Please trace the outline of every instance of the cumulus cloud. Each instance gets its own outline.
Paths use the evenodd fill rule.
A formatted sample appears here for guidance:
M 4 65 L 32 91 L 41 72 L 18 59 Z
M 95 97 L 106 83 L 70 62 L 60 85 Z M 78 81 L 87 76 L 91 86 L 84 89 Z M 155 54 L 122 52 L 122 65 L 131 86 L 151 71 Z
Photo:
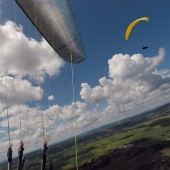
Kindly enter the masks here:
M 97 103 L 106 98 L 110 95 L 111 89 L 113 90 L 113 85 L 111 80 L 107 79 L 105 78 L 107 77 L 102 77 L 104 78 L 99 79 L 99 85 L 93 88 L 92 88 L 86 83 L 82 83 L 81 86 L 82 88 L 80 94 L 81 98 L 85 100 L 86 102 L 93 103 Z
M 131 56 L 130 57 L 127 53 L 126 55 L 121 54 L 117 54 L 112 57 L 108 62 L 109 66 L 109 77 L 114 79 L 118 78 L 119 79 L 125 79 L 133 77 L 136 77 L 153 72 L 163 59 L 165 55 L 165 50 L 162 48 L 159 49 L 159 54 L 156 56 L 148 58 L 146 58 L 141 54 L 135 54 Z
M 61 69 L 64 65 L 63 61 L 54 51 L 44 39 L 40 41 L 36 41 L 36 40 L 32 38 L 28 38 L 24 35 L 22 26 L 18 26 L 13 22 L 8 20 L 5 24 L 0 26 L 0 40 L 1 38 L 0 45 L 1 49 L 0 53 L 1 57 L 0 64 L 0 70 L 1 74 L 8 74 L 16 76 L 17 75 L 22 77 L 24 76 L 28 76 L 37 80 L 38 81 L 43 81 L 45 75 L 54 76 L 52 75 L 57 75 L 59 74 Z
M 62 107 L 63 106 L 55 105 L 51 106 L 47 109 L 44 111 L 44 115 L 50 115 L 55 119 L 61 120 L 65 120 L 74 119 L 74 116 L 78 117 L 79 116 L 87 110 L 87 105 L 86 103 L 82 103 L 78 101 L 69 105 L 66 105 Z
M 52 101 L 56 98 L 52 95 L 47 97 L 49 98 L 47 99 L 50 101 Z
M 7 97 L 9 105 L 21 103 L 25 103 L 26 101 L 39 100 L 42 98 L 43 91 L 41 87 L 39 86 L 34 86 L 27 80 L 23 80 L 23 79 L 6 76 L 2 77 L 0 77 L 0 103 L 2 104 L 6 104 L 6 97 Z
M 169 95 L 170 95 L 169 91 L 170 85 L 170 74 L 169 70 L 163 71 L 158 72 L 157 66 L 163 61 L 165 54 L 165 50 L 161 47 L 157 56 L 146 58 L 141 54 L 135 54 L 131 56 L 127 55 L 119 54 L 114 55 L 108 62 L 109 66 L 108 77 L 109 78 L 103 77 L 99 79 L 99 85 L 92 87 L 86 83 L 81 84 L 82 90 L 81 88 L 80 94 L 81 98 L 87 102 L 96 104 L 103 101 L 107 101 L 107 106 L 105 112 L 112 114 L 120 113 L 137 108 L 139 106 L 147 108 L 150 104 L 155 105 L 159 104 L 155 101 L 167 101 L 166 96 Z M 165 93 L 168 95 L 160 95 Z

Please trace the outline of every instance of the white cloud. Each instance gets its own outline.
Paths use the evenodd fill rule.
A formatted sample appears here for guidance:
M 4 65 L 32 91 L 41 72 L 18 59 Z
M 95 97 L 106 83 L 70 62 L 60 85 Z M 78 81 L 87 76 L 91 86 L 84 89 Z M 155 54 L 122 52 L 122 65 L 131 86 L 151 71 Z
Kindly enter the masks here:
M 161 103 L 166 101 L 167 103 L 167 98 L 170 94 L 169 87 L 170 89 L 170 74 L 169 70 L 159 72 L 156 67 L 162 62 L 165 55 L 165 49 L 161 48 L 158 55 L 150 58 L 146 58 L 140 54 L 135 54 L 131 56 L 127 55 L 119 54 L 114 55 L 108 62 L 109 66 L 109 78 L 104 77 L 99 79 L 99 85 L 92 88 L 88 83 L 82 83 L 82 88 L 80 92 L 81 98 L 87 102 L 97 104 L 103 101 L 107 101 L 106 112 L 111 114 L 115 114 L 125 112 L 132 110 L 140 106 L 140 108 L 147 108 L 151 105 L 154 106 L 158 105 L 158 100 L 160 104 Z
M 56 98 L 52 95 L 47 97 L 49 98 L 47 99 L 50 101 L 52 101 Z
M 108 62 L 109 66 L 109 77 L 115 79 L 124 79 L 136 77 L 149 74 L 149 73 L 153 72 L 163 59 L 165 54 L 165 50 L 162 48 L 159 49 L 159 54 L 156 56 L 150 58 L 146 58 L 141 54 L 135 54 L 131 56 L 130 57 L 127 53 L 126 55 L 121 54 L 117 54 L 112 57 Z
M 39 42 L 32 38 L 28 38 L 23 34 L 23 30 L 22 26 L 18 26 L 14 23 L 11 21 L 7 21 L 5 24 L 0 26 L 0 40 L 1 38 L 0 45 L 1 48 L 0 51 L 1 58 L 0 63 L 0 70 L 1 74 L 7 74 L 14 75 L 14 76 L 18 75 L 22 77 L 27 75 L 28 76 L 37 80 L 38 81 L 42 81 L 44 80 L 44 76 L 47 75 L 52 76 L 57 75 L 60 73 L 60 69 L 64 66 L 64 62 L 63 61 L 54 51 L 47 42 L 43 39 Z
M 99 84 L 101 84 L 97 86 L 93 88 L 92 88 L 86 83 L 82 83 L 81 86 L 82 88 L 80 94 L 81 98 L 85 100 L 86 102 L 93 103 L 97 103 L 106 98 L 111 94 L 110 92 L 115 89 L 116 90 L 115 86 L 113 89 L 113 85 L 111 80 L 107 79 L 105 78 L 107 77 L 102 77 L 104 78 L 99 79 Z
M 163 69 L 159 70 L 157 69 L 152 73 L 154 73 L 161 76 L 161 77 L 165 78 L 170 77 L 170 70 L 165 69 L 167 70 L 161 70 Z
M 87 105 L 86 103 L 82 103 L 78 101 L 69 105 L 66 105 L 62 107 L 63 106 L 55 105 L 51 106 L 47 109 L 44 111 L 44 115 L 49 116 L 47 115 L 51 115 L 52 118 L 60 120 L 64 120 L 73 119 L 75 115 L 76 117 L 78 116 L 85 112 L 87 109 Z
M 2 104 L 6 104 L 6 98 L 7 96 L 9 106 L 10 105 L 15 104 L 21 104 L 27 101 L 35 100 L 39 100 L 42 98 L 43 90 L 38 86 L 34 86 L 27 80 L 23 80 L 23 79 L 6 76 L 4 77 L 0 77 L 0 103 Z

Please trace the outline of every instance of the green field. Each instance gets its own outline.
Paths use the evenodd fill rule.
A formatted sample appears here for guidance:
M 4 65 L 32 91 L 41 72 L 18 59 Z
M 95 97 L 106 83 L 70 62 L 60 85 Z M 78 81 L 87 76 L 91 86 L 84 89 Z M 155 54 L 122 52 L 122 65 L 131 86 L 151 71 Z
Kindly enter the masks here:
M 100 139 L 85 145 L 78 148 L 79 154 L 79 165 L 81 165 L 89 161 L 94 158 L 107 154 L 111 150 L 114 148 L 123 146 L 124 145 L 128 144 L 140 139 L 147 138 L 151 139 L 156 142 L 158 141 L 162 141 L 169 140 L 170 138 L 170 124 L 167 126 L 163 127 L 157 124 L 158 122 L 162 122 L 166 123 L 169 119 L 170 121 L 170 116 L 167 116 L 153 120 L 146 121 L 139 125 L 138 126 L 132 127 L 127 130 L 120 132 L 117 133 L 109 137 L 102 139 Z M 71 158 L 69 162 L 66 166 L 63 167 L 63 169 L 70 169 L 74 167 L 74 158 Z M 66 151 L 67 155 L 74 155 L 74 147 L 70 148 Z M 170 156 L 170 150 L 169 148 L 162 150 L 162 153 L 169 154 Z M 143 145 L 147 145 L 147 143 L 143 143 Z M 143 126 L 142 128 L 140 127 Z M 83 153 L 85 154 L 80 154 Z

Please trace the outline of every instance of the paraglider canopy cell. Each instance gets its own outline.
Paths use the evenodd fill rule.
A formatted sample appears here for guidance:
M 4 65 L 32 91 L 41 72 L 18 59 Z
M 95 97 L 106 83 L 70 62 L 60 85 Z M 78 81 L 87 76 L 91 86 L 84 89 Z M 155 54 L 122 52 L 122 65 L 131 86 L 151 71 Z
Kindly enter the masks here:
M 55 1 L 51 0 L 15 0 L 20 7 L 26 15 L 31 21 L 42 35 L 56 52 L 65 60 L 69 62 L 75 63 L 79 63 L 87 58 L 86 57 L 86 56 L 84 47 L 77 26 L 71 7 L 70 1 L 68 0 L 59 0 Z

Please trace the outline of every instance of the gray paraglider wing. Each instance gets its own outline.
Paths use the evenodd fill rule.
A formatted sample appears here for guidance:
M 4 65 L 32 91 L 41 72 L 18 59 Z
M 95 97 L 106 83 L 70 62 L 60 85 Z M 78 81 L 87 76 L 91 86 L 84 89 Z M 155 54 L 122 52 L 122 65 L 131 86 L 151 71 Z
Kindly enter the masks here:
M 32 22 L 38 30 L 42 35 L 59 55 L 64 59 L 69 62 L 71 62 L 71 53 L 72 55 L 72 62 L 75 63 L 79 63 L 84 60 L 86 59 L 85 49 L 84 49 L 83 45 L 76 23 L 70 4 L 69 0 L 15 0 L 27 16 Z

